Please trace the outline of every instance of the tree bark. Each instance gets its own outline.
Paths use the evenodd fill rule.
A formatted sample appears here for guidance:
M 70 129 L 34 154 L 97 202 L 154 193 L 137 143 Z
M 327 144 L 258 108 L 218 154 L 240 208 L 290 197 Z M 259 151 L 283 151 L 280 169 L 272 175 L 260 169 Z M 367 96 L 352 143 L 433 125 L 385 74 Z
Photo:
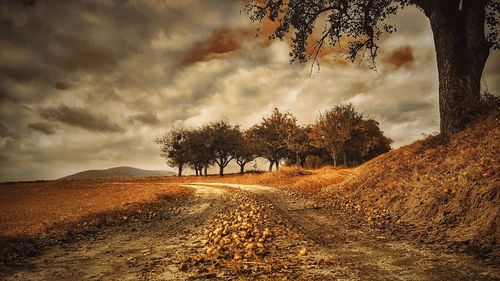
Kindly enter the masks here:
M 221 164 L 219 167 L 220 168 L 219 171 L 219 176 L 222 177 L 224 176 L 224 168 Z
M 269 168 L 269 172 L 272 172 L 272 168 L 274 164 L 274 162 L 270 160 L 269 163 L 270 161 Z
M 439 97 L 440 129 L 443 136 L 448 136 L 464 128 L 474 117 L 480 105 L 480 83 L 485 64 L 489 54 L 490 44 L 486 41 L 484 24 L 485 18 L 485 10 L 486 0 L 463 0 L 462 11 L 458 6 L 457 1 L 431 1 L 434 3 L 425 11 L 430 20 L 434 38 L 439 78 Z
M 241 164 L 240 167 L 240 174 L 244 174 L 244 170 L 245 164 Z
M 207 176 L 208 165 L 205 165 L 204 168 L 204 175 Z
M 195 167 L 195 175 L 198 176 L 198 167 Z
M 182 175 L 182 173 L 183 165 L 178 165 L 178 177 L 181 177 Z
M 279 165 L 280 160 L 279 159 L 275 161 L 276 172 L 277 171 L 279 171 L 279 167 L 280 163 Z
M 307 157 L 308 156 L 304 157 L 300 157 L 300 165 L 303 169 L 304 168 Z

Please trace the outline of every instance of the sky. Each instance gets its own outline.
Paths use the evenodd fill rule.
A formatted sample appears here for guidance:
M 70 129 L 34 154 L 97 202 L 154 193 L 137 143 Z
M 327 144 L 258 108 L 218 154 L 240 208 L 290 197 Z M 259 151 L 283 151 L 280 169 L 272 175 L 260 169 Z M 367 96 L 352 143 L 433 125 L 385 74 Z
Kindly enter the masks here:
M 292 112 L 301 123 L 313 123 L 323 111 L 341 103 L 352 103 L 357 110 L 378 121 L 385 134 L 394 140 L 394 148 L 407 144 L 439 130 L 437 68 L 432 36 L 428 20 L 421 12 L 409 7 L 387 20 L 397 26 L 399 32 L 381 38 L 376 72 L 363 64 L 352 64 L 334 60 L 333 54 L 322 56 L 319 71 L 310 64 L 290 64 L 288 42 L 269 41 L 265 35 L 270 26 L 263 25 L 263 35 L 256 37 L 257 23 L 252 22 L 242 10 L 243 2 L 233 0 L 181 1 L 135 0 L 24 1 L 0 1 L 0 181 L 54 179 L 86 169 L 98 169 L 124 165 L 148 169 L 168 169 L 153 140 L 173 127 L 194 127 L 223 119 L 246 128 L 258 122 L 275 107 Z M 500 54 L 494 50 L 488 60 L 481 86 L 497 96 L 500 88 Z

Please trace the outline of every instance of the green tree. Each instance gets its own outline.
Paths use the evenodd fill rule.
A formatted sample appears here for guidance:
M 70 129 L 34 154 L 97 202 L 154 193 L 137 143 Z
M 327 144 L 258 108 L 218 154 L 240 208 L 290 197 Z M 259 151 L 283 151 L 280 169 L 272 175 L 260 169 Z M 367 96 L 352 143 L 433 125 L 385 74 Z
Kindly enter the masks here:
M 480 83 L 485 64 L 491 48 L 496 49 L 500 47 L 499 25 L 500 4 L 498 0 L 328 0 L 253 0 L 245 7 L 251 19 L 262 22 L 265 18 L 278 24 L 271 38 L 278 38 L 282 40 L 289 34 L 292 48 L 290 54 L 293 60 L 304 62 L 311 60 L 316 64 L 319 53 L 325 45 L 334 46 L 344 42 L 348 48 L 338 48 L 347 51 L 341 54 L 353 62 L 366 56 L 374 62 L 379 48 L 378 41 L 383 32 L 391 33 L 396 30 L 394 26 L 384 24 L 384 20 L 407 6 L 415 6 L 428 17 L 434 38 L 439 79 L 439 96 L 440 130 L 445 136 L 463 129 L 480 108 Z M 322 29 L 318 32 L 314 31 L 316 26 Z M 321 34 L 316 37 L 311 34 Z

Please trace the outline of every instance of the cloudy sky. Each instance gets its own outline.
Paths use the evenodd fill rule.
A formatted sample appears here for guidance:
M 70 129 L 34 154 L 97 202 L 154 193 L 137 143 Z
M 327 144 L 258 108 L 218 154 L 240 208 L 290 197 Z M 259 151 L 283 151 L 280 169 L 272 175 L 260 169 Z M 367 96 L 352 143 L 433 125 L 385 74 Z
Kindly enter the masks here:
M 410 8 L 389 19 L 398 25 L 398 33 L 382 39 L 376 72 L 364 66 L 334 62 L 332 56 L 323 58 L 320 71 L 310 74 L 310 65 L 289 65 L 288 44 L 278 41 L 268 41 L 265 36 L 255 37 L 256 27 L 241 10 L 243 3 L 233 0 L 194 0 L 172 1 L 148 0 L 26 1 L 2 1 L 0 5 L 0 181 L 50 179 L 87 169 L 126 165 L 149 169 L 167 169 L 152 140 L 173 126 L 195 126 L 225 118 L 246 128 L 258 121 L 275 107 L 293 112 L 301 123 L 314 122 L 320 112 L 342 102 L 352 102 L 358 110 L 379 121 L 385 134 L 395 140 L 395 148 L 438 130 L 437 87 L 437 72 L 432 36 L 428 22 L 420 12 Z M 482 85 L 497 95 L 500 88 L 500 55 L 496 51 L 489 57 Z

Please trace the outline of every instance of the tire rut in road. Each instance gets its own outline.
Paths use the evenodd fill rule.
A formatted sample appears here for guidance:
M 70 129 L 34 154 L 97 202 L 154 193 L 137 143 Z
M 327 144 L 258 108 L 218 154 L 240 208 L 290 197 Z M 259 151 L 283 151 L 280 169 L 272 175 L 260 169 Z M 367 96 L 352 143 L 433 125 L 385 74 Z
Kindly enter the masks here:
M 305 272 L 301 276 L 308 278 L 322 276 L 327 279 L 364 280 L 497 280 L 500 272 L 497 268 L 481 264 L 469 256 L 461 254 L 445 253 L 421 245 L 410 243 L 391 237 L 389 233 L 384 233 L 356 223 L 340 210 L 314 208 L 315 202 L 308 198 L 291 196 L 289 192 L 269 187 L 250 185 L 226 184 L 211 183 L 207 186 L 225 186 L 231 189 L 239 189 L 251 196 L 258 202 L 272 209 L 273 219 L 299 235 L 297 236 L 289 235 L 290 244 L 282 243 L 282 251 L 284 246 L 292 248 L 297 245 L 308 245 L 311 252 L 306 263 L 301 257 L 296 261 Z M 318 266 L 318 260 L 326 260 L 331 262 L 326 266 Z M 289 252 L 293 254 L 297 247 Z

